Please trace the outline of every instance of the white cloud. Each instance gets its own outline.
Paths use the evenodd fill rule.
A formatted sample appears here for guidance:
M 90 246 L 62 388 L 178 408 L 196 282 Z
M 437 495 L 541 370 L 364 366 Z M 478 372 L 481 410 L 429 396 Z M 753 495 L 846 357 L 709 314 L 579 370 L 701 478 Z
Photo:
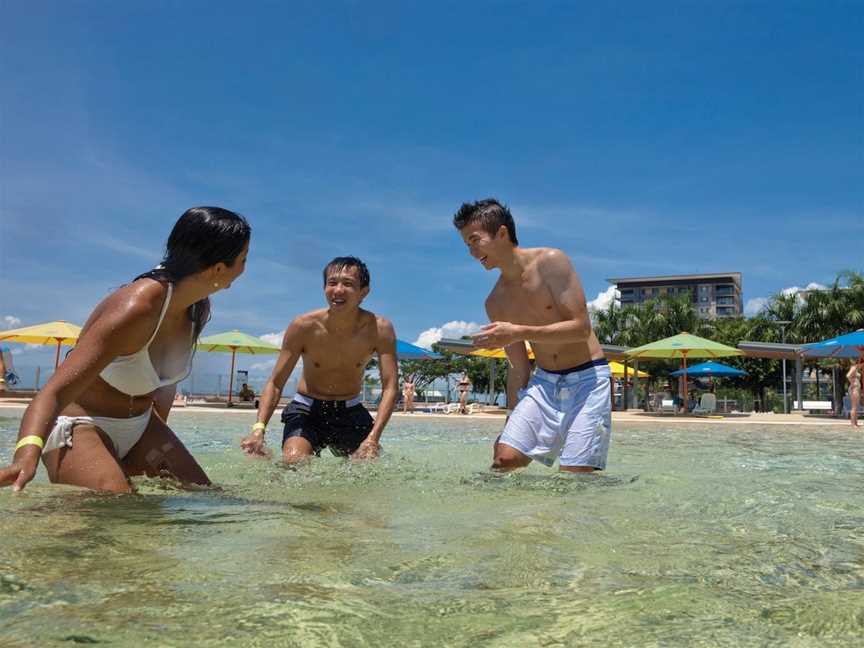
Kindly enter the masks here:
M 804 289 L 798 286 L 794 286 L 785 288 L 779 292 L 785 295 L 798 294 L 803 291 L 816 290 L 823 290 L 828 287 L 824 285 L 816 282 L 810 282 Z
M 620 297 L 620 295 L 616 288 L 616 286 L 612 285 L 604 291 L 599 292 L 597 296 L 594 300 L 589 301 L 587 305 L 590 312 L 603 311 L 607 310 L 613 301 L 617 301 Z
M 249 366 L 249 371 L 266 372 L 270 372 L 275 365 L 276 361 L 275 357 L 270 359 L 262 362 L 254 363 Z
M 414 343 L 417 346 L 431 350 L 432 345 L 444 338 L 453 338 L 458 339 L 465 335 L 469 335 L 480 330 L 481 325 L 475 322 L 457 321 L 450 321 L 441 326 L 428 329 L 422 332 Z
M 748 299 L 744 307 L 744 315 L 748 317 L 756 316 L 768 303 L 768 299 L 764 297 Z
M 281 347 L 284 335 L 284 331 L 282 332 L 269 333 L 259 336 L 260 339 L 273 345 Z
M 782 289 L 778 292 L 783 295 L 797 295 L 799 303 L 803 304 L 805 300 L 804 296 L 801 291 L 822 290 L 827 288 L 826 286 L 817 282 L 809 282 L 805 288 L 798 286 L 793 286 Z M 744 307 L 744 315 L 750 317 L 757 314 L 769 303 L 770 299 L 766 297 L 757 297 L 748 299 Z
M 18 328 L 21 324 L 21 320 L 15 316 L 7 315 L 2 318 L 3 324 L 3 328 L 8 329 Z

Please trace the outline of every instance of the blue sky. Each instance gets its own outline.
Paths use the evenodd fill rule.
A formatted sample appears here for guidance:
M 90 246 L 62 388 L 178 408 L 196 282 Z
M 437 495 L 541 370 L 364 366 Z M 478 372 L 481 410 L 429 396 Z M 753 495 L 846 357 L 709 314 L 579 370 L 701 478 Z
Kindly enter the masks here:
M 80 323 L 107 292 L 156 263 L 170 228 L 186 207 L 211 203 L 243 212 L 254 227 L 249 269 L 232 290 L 215 296 L 210 334 L 235 327 L 257 335 L 279 332 L 295 314 L 322 305 L 320 269 L 333 256 L 352 253 L 367 260 L 374 280 L 367 306 L 389 317 L 407 341 L 452 322 L 483 323 L 483 299 L 496 278 L 471 259 L 449 222 L 460 202 L 495 195 L 512 207 L 523 246 L 555 245 L 571 255 L 591 300 L 607 289 L 611 276 L 726 271 L 742 271 L 745 300 L 757 300 L 788 287 L 830 282 L 839 269 L 864 269 L 864 2 L 796 2 L 566 3 L 556 2 L 400 3 L 45 2 L 33 1 L 0 5 L 0 326 L 64 319 Z M 17 363 L 40 362 L 51 353 L 30 349 Z

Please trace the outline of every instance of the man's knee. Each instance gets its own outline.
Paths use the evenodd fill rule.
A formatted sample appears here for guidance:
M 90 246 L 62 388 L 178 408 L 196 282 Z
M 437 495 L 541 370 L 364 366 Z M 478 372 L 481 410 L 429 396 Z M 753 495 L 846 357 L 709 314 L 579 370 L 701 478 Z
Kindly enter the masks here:
M 493 470 L 505 471 L 519 468 L 527 466 L 531 461 L 531 459 L 517 450 L 499 442 L 496 442 L 492 466 Z
M 285 441 L 282 450 L 282 456 L 283 462 L 290 464 L 294 464 L 309 460 L 313 453 L 313 449 L 310 443 L 304 439 L 298 437 L 294 437 Z

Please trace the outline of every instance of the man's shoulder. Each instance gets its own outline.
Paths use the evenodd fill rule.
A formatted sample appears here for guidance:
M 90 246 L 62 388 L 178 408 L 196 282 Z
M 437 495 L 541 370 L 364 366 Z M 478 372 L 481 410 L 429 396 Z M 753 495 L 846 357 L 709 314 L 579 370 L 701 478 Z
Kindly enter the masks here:
M 538 247 L 524 250 L 529 253 L 530 253 L 532 260 L 542 263 L 569 262 L 570 260 L 567 254 L 562 249 L 551 247 Z
M 394 329 L 390 320 L 383 316 L 367 310 L 362 310 L 363 315 L 366 320 L 367 321 L 373 324 L 378 332 L 386 332 Z
M 317 309 L 315 310 L 306 312 L 296 316 L 292 322 L 292 325 L 304 328 L 316 325 L 323 323 L 328 309 Z

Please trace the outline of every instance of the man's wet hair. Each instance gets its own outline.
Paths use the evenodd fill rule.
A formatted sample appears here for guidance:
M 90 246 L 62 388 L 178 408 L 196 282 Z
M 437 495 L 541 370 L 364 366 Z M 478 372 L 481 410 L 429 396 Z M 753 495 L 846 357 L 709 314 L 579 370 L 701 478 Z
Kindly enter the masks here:
M 480 223 L 484 231 L 494 236 L 502 225 L 507 228 L 509 239 L 514 245 L 518 245 L 514 220 L 507 206 L 502 204 L 496 198 L 488 198 L 472 203 L 463 203 L 455 215 L 453 221 L 454 226 L 460 230 L 473 223 Z
M 345 269 L 356 268 L 361 288 L 369 286 L 370 282 L 370 276 L 369 271 L 365 263 L 358 258 L 351 256 L 335 257 L 324 269 L 323 274 L 324 284 L 326 285 L 328 276 L 334 272 L 339 272 Z

